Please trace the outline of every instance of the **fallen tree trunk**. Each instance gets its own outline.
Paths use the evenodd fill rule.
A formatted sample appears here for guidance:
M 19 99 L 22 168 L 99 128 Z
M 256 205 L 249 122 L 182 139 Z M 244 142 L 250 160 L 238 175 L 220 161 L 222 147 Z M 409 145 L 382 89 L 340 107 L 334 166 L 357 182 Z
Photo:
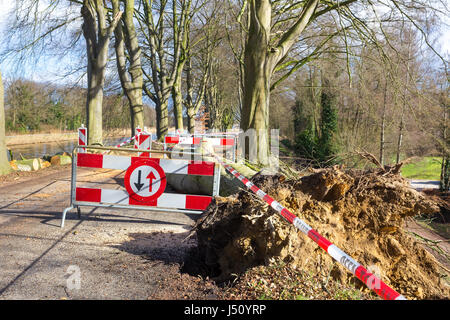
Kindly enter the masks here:
M 62 165 L 71 164 L 72 160 L 70 156 L 66 155 L 56 155 L 50 158 L 52 159 L 50 161 L 51 165 Z
M 38 161 L 39 159 L 39 163 L 40 169 L 46 168 L 51 166 L 51 163 L 49 161 L 45 161 L 44 159 L 39 158 Z
M 26 159 L 24 160 L 14 160 L 10 161 L 10 165 L 13 170 L 20 171 L 35 171 L 39 169 L 40 168 L 40 164 L 38 159 Z

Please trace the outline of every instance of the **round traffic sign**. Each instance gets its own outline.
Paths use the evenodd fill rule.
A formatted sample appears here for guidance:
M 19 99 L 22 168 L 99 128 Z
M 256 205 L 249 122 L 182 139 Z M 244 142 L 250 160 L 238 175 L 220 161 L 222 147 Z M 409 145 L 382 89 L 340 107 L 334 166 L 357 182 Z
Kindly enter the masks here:
M 124 179 L 125 187 L 131 198 L 140 202 L 148 202 L 155 201 L 165 190 L 167 182 L 165 173 L 158 163 L 150 159 L 143 159 L 135 162 L 127 169 Z

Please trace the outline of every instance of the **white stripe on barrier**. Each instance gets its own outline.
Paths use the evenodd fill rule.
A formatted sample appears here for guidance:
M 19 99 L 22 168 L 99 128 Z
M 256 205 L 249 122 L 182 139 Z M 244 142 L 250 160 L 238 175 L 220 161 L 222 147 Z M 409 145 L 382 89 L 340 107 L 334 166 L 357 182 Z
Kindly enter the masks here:
M 131 157 L 124 156 L 108 155 L 103 155 L 103 163 L 102 168 L 107 169 L 127 170 L 128 168 L 131 164 Z
M 159 164 L 163 169 L 165 172 L 169 173 L 184 174 L 188 174 L 188 168 L 187 161 L 177 161 L 166 159 L 161 159 Z
M 164 194 L 164 193 L 158 198 L 157 203 L 159 207 L 178 208 L 185 208 L 186 202 L 186 195 L 180 194 Z
M 124 205 L 128 205 L 129 203 L 129 196 L 127 192 L 122 190 L 102 189 L 101 194 L 101 202 L 106 203 L 119 204 Z

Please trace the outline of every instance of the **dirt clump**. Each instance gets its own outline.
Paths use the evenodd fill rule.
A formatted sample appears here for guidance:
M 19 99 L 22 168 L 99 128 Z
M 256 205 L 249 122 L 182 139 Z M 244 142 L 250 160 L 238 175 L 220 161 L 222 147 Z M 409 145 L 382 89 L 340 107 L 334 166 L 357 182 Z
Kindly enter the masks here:
M 280 175 L 256 175 L 251 181 L 329 240 L 379 277 L 388 285 L 410 299 L 449 299 L 450 291 L 447 272 L 432 255 L 403 228 L 405 219 L 417 215 L 433 215 L 440 210 L 439 205 L 425 195 L 410 188 L 409 182 L 399 176 L 374 170 L 370 171 L 344 170 L 332 168 L 296 179 L 288 179 Z M 198 239 L 198 253 L 201 261 L 215 280 L 226 281 L 257 265 L 269 265 L 276 260 L 281 260 L 291 267 L 309 272 L 326 273 L 342 283 L 351 283 L 365 291 L 365 285 L 334 260 L 314 242 L 287 222 L 274 210 L 250 191 L 243 190 L 231 197 L 225 198 L 216 197 L 191 231 Z

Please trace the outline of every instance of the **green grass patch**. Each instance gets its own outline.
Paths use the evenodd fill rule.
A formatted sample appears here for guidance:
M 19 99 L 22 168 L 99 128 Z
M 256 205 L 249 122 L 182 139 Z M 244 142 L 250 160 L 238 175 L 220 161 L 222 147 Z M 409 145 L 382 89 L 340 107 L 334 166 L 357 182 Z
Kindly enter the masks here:
M 419 158 L 415 161 L 404 165 L 401 170 L 402 176 L 406 178 L 413 179 L 439 180 L 440 180 L 441 162 L 441 158 L 437 157 L 422 157 L 424 158 Z

